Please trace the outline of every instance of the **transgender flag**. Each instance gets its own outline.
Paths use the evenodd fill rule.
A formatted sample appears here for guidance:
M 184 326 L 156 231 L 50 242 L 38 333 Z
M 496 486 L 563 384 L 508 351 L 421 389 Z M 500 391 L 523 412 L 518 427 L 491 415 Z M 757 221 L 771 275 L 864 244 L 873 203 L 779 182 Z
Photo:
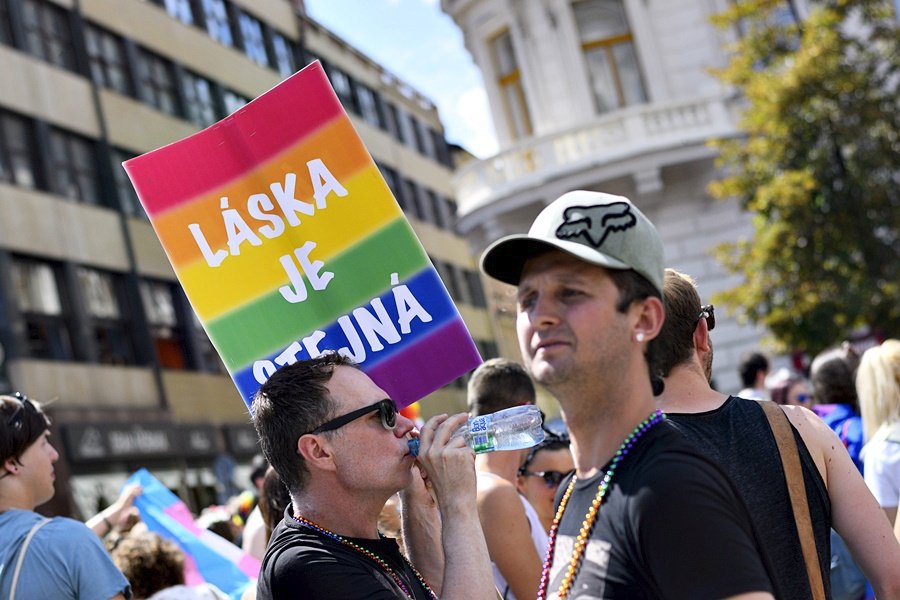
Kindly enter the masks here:
M 135 505 L 139 510 L 141 518 L 149 530 L 177 543 L 186 555 L 185 576 L 185 585 L 195 585 L 205 582 L 213 584 L 233 598 L 239 598 L 248 585 L 254 585 L 260 569 L 260 562 L 227 540 L 208 530 L 197 527 L 187 507 L 181 500 L 145 469 L 140 469 L 129 478 L 126 484 L 136 483 L 142 486 L 142 494 L 135 499 Z
M 429 259 L 331 87 L 320 64 L 316 61 L 215 125 L 178 142 L 125 162 L 125 167 L 186 294 L 248 406 L 260 385 L 280 366 L 335 350 L 351 357 L 402 408 L 477 366 L 481 360 L 465 325 Z

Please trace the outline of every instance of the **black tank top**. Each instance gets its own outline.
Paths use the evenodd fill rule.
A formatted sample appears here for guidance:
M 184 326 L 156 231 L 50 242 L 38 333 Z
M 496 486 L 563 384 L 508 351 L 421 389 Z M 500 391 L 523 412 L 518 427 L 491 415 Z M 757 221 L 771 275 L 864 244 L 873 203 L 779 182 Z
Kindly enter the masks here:
M 731 396 L 716 410 L 695 414 L 678 413 L 668 414 L 670 421 L 703 452 L 718 462 L 731 479 L 749 511 L 776 594 L 779 599 L 800 600 L 812 597 L 783 469 L 775 439 L 762 408 L 757 402 Z M 825 484 L 802 438 L 792 425 L 792 429 L 798 448 L 826 597 L 831 599 L 830 570 L 830 545 L 831 507 Z

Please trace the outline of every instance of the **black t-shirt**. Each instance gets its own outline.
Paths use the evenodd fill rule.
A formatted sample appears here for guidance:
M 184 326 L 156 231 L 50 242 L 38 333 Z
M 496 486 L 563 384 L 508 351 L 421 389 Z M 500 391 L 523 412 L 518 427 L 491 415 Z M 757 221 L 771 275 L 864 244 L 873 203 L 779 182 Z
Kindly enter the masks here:
M 639 599 L 660 598 L 701 600 L 726 597 L 756 591 L 771 591 L 771 585 L 756 545 L 747 513 L 724 474 L 711 462 L 699 453 L 669 423 L 661 422 L 645 433 L 618 466 L 599 511 L 578 572 L 569 593 L 570 598 Z M 555 598 L 571 559 L 574 543 L 606 469 L 608 464 L 596 476 L 577 482 L 562 519 L 556 541 L 547 598 Z
M 702 452 L 716 461 L 733 481 L 736 489 L 747 506 L 768 563 L 777 598 L 801 600 L 812 596 L 786 481 L 776 441 L 762 407 L 757 402 L 731 396 L 716 410 L 701 413 L 669 414 L 670 421 Z M 792 425 L 792 429 L 798 449 L 826 597 L 831 597 L 830 572 L 830 539 L 831 505 L 825 484 L 802 438 Z
M 364 599 L 381 600 L 403 599 L 407 597 L 391 576 L 373 560 L 336 540 L 300 524 L 290 517 L 292 506 L 288 505 L 284 518 L 274 531 L 265 554 L 258 583 L 257 598 L 261 600 L 332 598 L 346 600 Z M 346 538 L 382 558 L 401 579 L 417 600 L 432 600 L 403 558 L 395 540 L 388 538 L 377 540 L 354 538 Z

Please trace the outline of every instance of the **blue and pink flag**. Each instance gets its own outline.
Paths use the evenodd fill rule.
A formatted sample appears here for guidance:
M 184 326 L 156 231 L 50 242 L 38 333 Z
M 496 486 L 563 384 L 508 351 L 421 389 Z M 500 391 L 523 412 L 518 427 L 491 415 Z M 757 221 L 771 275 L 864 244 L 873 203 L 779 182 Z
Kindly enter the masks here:
M 143 493 L 134 500 L 141 517 L 149 530 L 175 542 L 185 552 L 185 584 L 190 586 L 206 582 L 214 585 L 233 598 L 239 598 L 248 585 L 255 585 L 260 569 L 260 562 L 217 534 L 197 526 L 187 506 L 173 493 L 145 469 L 140 469 L 129 478 L 125 485 L 135 483 L 142 485 Z

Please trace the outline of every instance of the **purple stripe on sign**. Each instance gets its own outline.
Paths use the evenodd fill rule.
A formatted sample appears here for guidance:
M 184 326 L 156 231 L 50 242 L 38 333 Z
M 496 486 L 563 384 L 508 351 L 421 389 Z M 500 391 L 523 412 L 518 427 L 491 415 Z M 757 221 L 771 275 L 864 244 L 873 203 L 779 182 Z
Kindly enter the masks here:
M 457 318 L 421 339 L 414 345 L 404 349 L 366 371 L 372 380 L 388 393 L 400 409 L 419 400 L 433 390 L 450 382 L 461 374 L 467 373 L 483 362 L 461 318 Z M 452 354 L 447 352 L 447 348 L 456 348 Z

